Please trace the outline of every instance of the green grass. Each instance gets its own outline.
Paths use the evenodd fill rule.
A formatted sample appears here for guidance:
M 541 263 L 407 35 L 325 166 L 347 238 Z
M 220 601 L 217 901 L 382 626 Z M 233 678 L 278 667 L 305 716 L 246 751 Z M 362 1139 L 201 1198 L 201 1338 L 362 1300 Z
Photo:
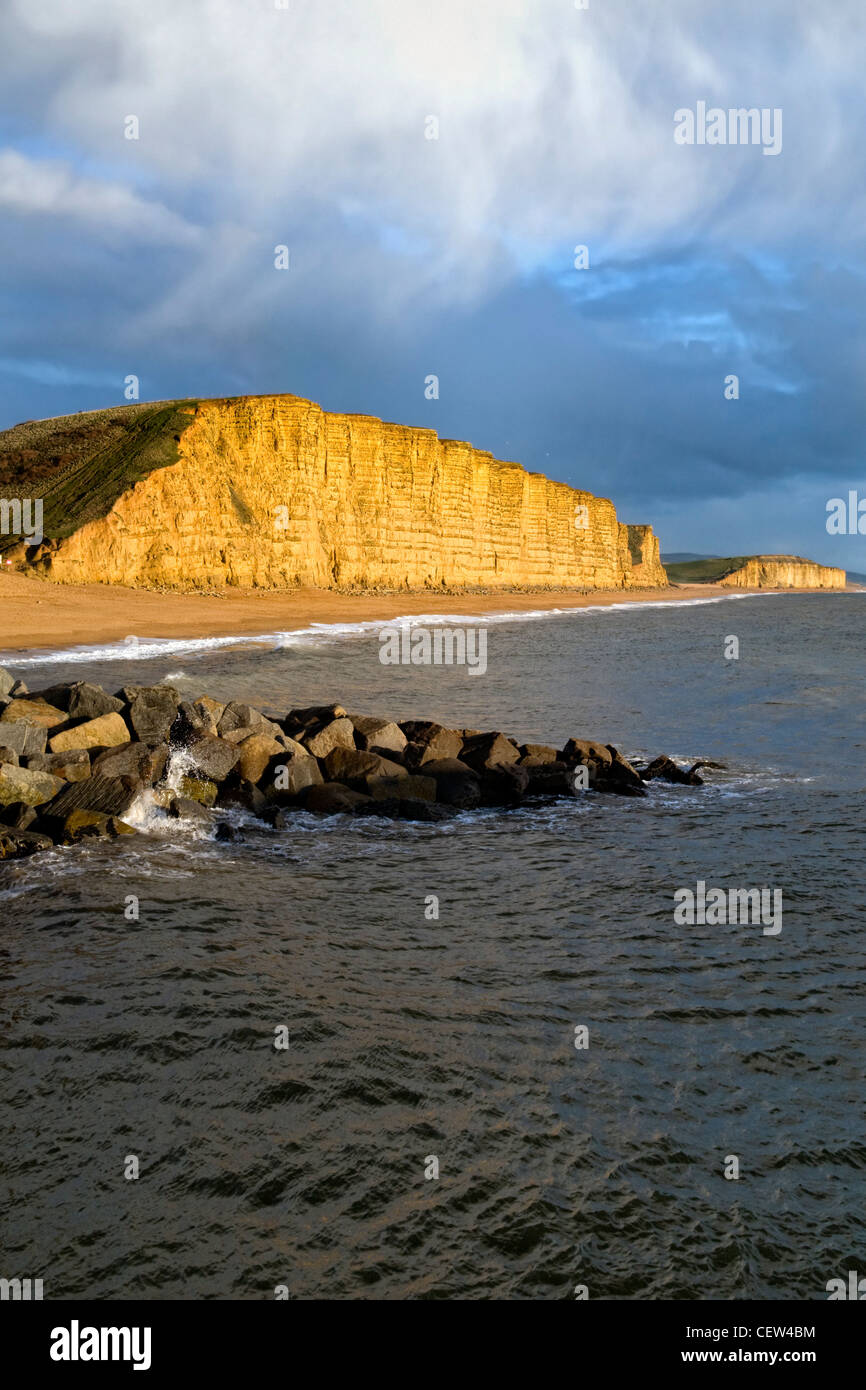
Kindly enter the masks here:
M 87 522 L 105 517 L 122 494 L 155 470 L 177 462 L 179 437 L 191 421 L 196 403 L 195 399 L 157 404 L 122 407 L 45 421 L 30 421 L 0 434 L 0 491 L 3 495 L 44 499 L 43 531 L 46 539 L 63 539 Z M 0 553 L 18 543 L 18 536 L 0 536 Z
M 746 556 L 700 560 L 667 564 L 665 568 L 671 583 L 714 583 L 740 568 L 752 557 Z

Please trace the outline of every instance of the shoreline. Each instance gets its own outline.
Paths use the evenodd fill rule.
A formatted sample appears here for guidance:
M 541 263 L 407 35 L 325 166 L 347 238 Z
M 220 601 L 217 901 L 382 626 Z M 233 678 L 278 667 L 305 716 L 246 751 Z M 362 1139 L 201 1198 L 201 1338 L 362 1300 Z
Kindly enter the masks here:
M 382 622 L 409 616 L 473 617 L 507 613 L 548 612 L 631 604 L 652 604 L 792 593 L 842 593 L 856 590 L 809 590 L 733 589 L 714 584 L 673 585 L 664 589 L 471 593 L 408 592 L 352 594 L 308 588 L 286 591 L 233 591 L 222 596 L 140 590 L 108 585 L 60 585 L 18 574 L 0 574 L 0 653 L 120 643 L 128 637 L 171 640 L 243 637 L 306 629 L 315 624 Z

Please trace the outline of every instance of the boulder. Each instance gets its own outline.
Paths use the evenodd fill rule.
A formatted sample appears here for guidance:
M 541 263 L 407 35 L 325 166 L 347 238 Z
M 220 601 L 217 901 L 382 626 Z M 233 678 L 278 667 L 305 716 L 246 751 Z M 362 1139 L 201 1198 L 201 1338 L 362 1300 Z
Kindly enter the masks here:
M 520 756 L 518 749 L 506 736 L 498 732 L 488 732 L 466 740 L 460 755 L 460 760 L 478 772 L 498 766 L 516 763 Z
M 241 728 L 255 728 L 265 722 L 264 717 L 257 709 L 245 703 L 239 702 L 231 702 L 226 705 L 218 723 L 218 732 L 221 738 L 227 732 Z
M 569 767 L 562 762 L 532 765 L 522 764 L 529 773 L 529 782 L 526 795 L 550 797 L 578 795 L 585 789 L 582 785 L 578 774 L 582 770 L 589 774 L 588 780 L 591 785 L 595 777 L 595 768 Z
M 418 766 L 426 762 L 460 757 L 463 746 L 463 739 L 460 733 L 432 721 L 404 721 L 399 726 L 406 739 L 420 751 L 413 754 L 411 760 L 407 759 L 408 764 Z
M 301 740 L 308 753 L 317 758 L 324 759 L 333 751 L 340 748 L 355 752 L 354 729 L 350 719 L 341 716 L 321 726 L 314 726 L 304 732 Z
M 540 766 L 556 762 L 560 759 L 556 749 L 546 745 L 524 744 L 520 746 L 520 764 L 526 766 Z
M 36 809 L 22 802 L 15 802 L 0 809 L 0 823 L 7 828 L 25 830 L 29 828 L 36 819 L 38 813 Z
M 587 765 L 593 763 L 600 765 L 608 765 L 612 761 L 610 752 L 607 746 L 593 740 L 582 740 L 573 738 L 568 740 L 566 744 L 559 754 L 559 759 L 571 767 L 577 764 Z
M 370 801 L 368 797 L 344 785 L 334 782 L 325 782 L 320 785 L 310 786 L 305 792 L 303 798 L 304 809 L 319 814 L 351 813 L 361 804 Z
M 416 801 L 435 802 L 437 793 L 437 783 L 435 778 L 416 774 L 412 774 L 399 777 L 385 777 L 372 780 L 368 785 L 369 793 L 375 800 L 395 797 L 400 800 L 412 799 Z
M 110 833 L 110 816 L 96 811 L 79 808 L 70 812 L 63 819 L 58 833 L 55 838 L 57 843 L 71 844 L 85 838 L 108 838 Z
M 167 741 L 176 717 L 180 698 L 178 693 L 173 687 L 161 685 L 146 687 L 124 687 L 122 694 L 128 703 L 127 720 L 138 741 L 151 746 Z
M 130 741 L 129 729 L 120 714 L 112 712 L 70 728 L 66 728 L 49 739 L 49 747 L 54 754 L 74 749 L 107 748 L 117 746 Z
M 642 778 L 633 765 L 620 754 L 613 745 L 607 745 L 611 758 L 610 764 L 603 769 L 602 779 L 621 785 L 628 785 L 638 789 L 642 789 Z
M 245 780 L 233 774 L 219 790 L 217 805 L 224 807 L 239 807 L 249 811 L 262 819 L 272 807 L 260 787 L 251 781 Z
M 226 704 L 218 701 L 205 694 L 198 697 L 193 703 L 195 708 L 203 714 L 208 714 L 213 720 L 217 727 L 226 710 Z
M 80 782 L 67 784 L 44 809 L 43 816 L 53 820 L 62 819 L 73 810 L 92 810 L 108 816 L 122 816 L 130 807 L 141 790 L 134 778 L 107 778 L 99 775 L 94 771 L 90 778 Z
M 4 668 L 0 667 L 0 699 L 7 697 L 10 693 L 15 683 L 15 678 Z
M 215 782 L 223 781 L 239 761 L 239 749 L 217 737 L 206 736 L 190 744 L 187 750 L 188 767 L 192 774 Z
M 233 842 L 244 839 L 239 829 L 227 822 L 222 822 L 217 825 L 214 835 L 215 840 L 223 842 Z
M 305 752 L 295 755 L 283 756 L 270 767 L 267 785 L 262 785 L 268 800 L 283 804 L 299 796 L 309 787 L 323 784 L 323 778 L 317 760 Z
M 512 806 L 520 803 L 527 791 L 530 780 L 530 774 L 528 769 L 514 762 L 486 768 L 481 777 L 481 801 L 484 806 Z
M 193 801 L 207 808 L 211 808 L 215 805 L 218 793 L 218 788 L 215 782 L 207 779 L 187 775 L 180 778 L 179 797 Z
M 166 744 L 151 748 L 142 743 L 128 743 L 114 748 L 110 748 L 96 755 L 93 761 L 93 775 L 111 779 L 125 777 L 133 779 L 142 787 L 151 785 L 162 777 L 166 766 L 169 750 Z
M 169 740 L 172 745 L 183 746 L 202 737 L 216 737 L 218 733 L 218 721 L 214 717 L 213 712 L 200 701 L 194 702 L 184 701 L 179 704 L 176 715 L 169 732 Z M 248 734 L 249 730 L 244 730 L 244 735 Z
M 372 794 L 373 787 L 384 779 L 406 779 L 406 770 L 400 765 L 374 753 L 339 747 L 331 751 L 324 759 L 324 770 L 328 780 L 350 786 L 357 791 Z
M 230 729 L 218 736 L 222 738 L 224 742 L 228 743 L 235 747 L 239 747 L 244 742 L 255 735 L 260 730 L 245 726 L 235 729 Z M 175 740 L 173 729 L 172 736 L 173 741 L 184 742 L 189 741 L 189 739 L 181 740 Z M 204 731 L 202 730 L 194 736 L 199 737 L 203 735 Z
M 62 779 L 49 773 L 14 766 L 10 764 L 1 764 L 0 769 L 0 806 L 10 806 L 17 802 L 31 807 L 42 806 L 51 801 L 60 791 L 66 785 Z
M 351 715 L 350 718 L 354 728 L 357 747 L 365 751 L 380 751 L 402 753 L 408 742 L 406 735 L 396 723 L 379 717 Z
M 324 706 L 316 706 L 291 710 L 283 721 L 284 729 L 291 734 L 295 729 L 302 730 L 310 727 L 324 725 L 339 719 L 347 717 L 347 711 L 342 705 L 335 704 Z
M 89 778 L 91 774 L 90 754 L 84 748 L 65 752 L 40 754 L 27 759 L 27 766 L 32 769 L 47 772 L 68 782 L 77 782 Z
M 241 779 L 253 783 L 258 783 L 266 772 L 275 757 L 284 759 L 284 750 L 276 740 L 266 735 L 254 733 L 240 745 L 237 766 Z
M 49 730 L 67 722 L 66 712 L 38 698 L 24 697 L 11 699 L 0 716 L 0 724 L 22 723 L 27 726 Z
M 434 777 L 437 786 L 436 800 L 459 809 L 472 809 L 480 804 L 481 796 L 480 777 L 460 759 L 445 759 L 424 764 L 424 775 Z
M 124 707 L 123 701 L 105 691 L 99 686 L 85 682 L 78 682 L 68 688 L 68 695 L 64 706 L 70 719 L 83 720 L 91 720 L 110 713 L 120 713 Z
M 9 764 L 14 766 L 18 766 L 20 761 L 18 752 L 0 743 L 0 764 L 4 763 Z
M 659 779 L 676 784 L 693 785 L 703 785 L 703 780 L 699 775 L 696 769 L 704 763 L 697 763 L 688 770 L 682 769 L 669 757 L 663 755 L 656 758 L 645 768 L 640 771 L 640 776 L 644 782 Z
M 55 843 L 72 844 L 87 838 L 115 838 L 120 835 L 130 835 L 136 833 L 133 827 L 127 825 L 115 816 L 84 808 L 76 808 L 62 818 L 58 818 L 53 836 Z
M 33 853 L 53 848 L 53 841 L 49 836 L 28 830 L 11 828 L 0 826 L 0 859 L 11 859 L 24 857 Z
M 205 804 L 196 799 L 182 795 L 175 794 L 171 797 L 168 807 L 168 812 L 171 817 L 177 819 L 207 821 L 211 819 Z
M 47 745 L 47 729 L 40 727 L 34 727 L 22 722 L 14 722 L 6 724 L 0 723 L 0 745 L 18 754 L 19 758 L 24 756 L 29 757 L 43 753 Z

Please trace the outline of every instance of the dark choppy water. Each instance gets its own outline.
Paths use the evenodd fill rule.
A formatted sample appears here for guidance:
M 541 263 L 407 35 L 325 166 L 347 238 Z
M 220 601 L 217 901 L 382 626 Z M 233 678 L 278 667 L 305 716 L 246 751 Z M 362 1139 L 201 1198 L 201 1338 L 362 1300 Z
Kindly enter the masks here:
M 352 708 L 502 730 L 543 742 L 598 735 L 632 753 L 724 758 L 729 768 L 703 790 L 654 786 L 646 801 L 596 797 L 513 813 L 478 812 L 441 827 L 298 817 L 288 833 L 246 825 L 244 842 L 228 844 L 166 826 L 129 843 L 56 852 L 0 871 L 2 1013 L 2 1274 L 45 1278 L 45 1297 L 269 1298 L 281 1283 L 297 1298 L 570 1298 L 578 1282 L 595 1298 L 824 1298 L 827 1279 L 865 1265 L 863 798 L 866 775 L 863 595 L 755 597 L 699 606 L 626 608 L 490 626 L 488 673 L 380 666 L 372 634 L 115 660 L 111 653 L 21 670 L 32 687 L 85 676 L 113 687 L 171 676 L 188 697 L 205 691 L 283 708 L 336 697 Z M 783 931 L 773 938 L 756 926 L 674 926 L 673 891 L 702 879 L 723 887 L 779 886 L 784 892 Z M 140 922 L 124 920 L 125 895 L 140 897 Z M 290 1027 L 290 1051 L 274 1051 L 276 1025 Z M 590 1050 L 574 1050 L 576 1024 L 590 1026 Z M 739 662 L 722 658 L 727 634 L 741 641 Z M 741 1160 L 739 1182 L 722 1176 L 728 1154 Z M 439 895 L 440 920 L 425 920 L 426 895 Z M 127 1154 L 140 1158 L 140 1179 L 123 1179 Z M 424 1180 L 427 1156 L 439 1157 L 440 1179 Z

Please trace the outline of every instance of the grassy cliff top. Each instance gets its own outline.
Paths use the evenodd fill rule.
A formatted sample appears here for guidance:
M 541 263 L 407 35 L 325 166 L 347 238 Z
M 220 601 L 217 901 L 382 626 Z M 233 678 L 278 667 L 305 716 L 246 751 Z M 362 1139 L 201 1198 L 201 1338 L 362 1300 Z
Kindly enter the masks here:
M 686 562 L 670 562 L 665 565 L 670 581 L 674 583 L 715 583 L 741 568 L 751 560 L 766 562 L 796 562 L 804 564 L 817 563 L 799 556 L 776 554 L 758 554 L 745 556 L 718 558 L 707 558 Z
M 190 423 L 196 402 L 188 400 L 124 406 L 44 420 L 24 422 L 0 433 L 0 496 L 44 500 L 44 535 L 50 538 L 64 538 L 87 522 L 106 516 L 120 495 L 155 470 L 177 462 L 180 433 Z M 17 537 L 0 535 L 0 552 L 17 543 Z

